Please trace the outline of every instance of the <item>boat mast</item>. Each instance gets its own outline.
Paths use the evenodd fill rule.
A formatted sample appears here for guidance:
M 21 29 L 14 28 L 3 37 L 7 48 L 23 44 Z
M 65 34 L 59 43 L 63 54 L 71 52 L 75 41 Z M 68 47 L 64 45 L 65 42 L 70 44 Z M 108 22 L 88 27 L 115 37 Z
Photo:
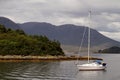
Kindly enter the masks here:
M 90 21 L 91 15 L 91 11 L 89 11 L 89 20 L 88 33 L 88 64 L 90 61 Z

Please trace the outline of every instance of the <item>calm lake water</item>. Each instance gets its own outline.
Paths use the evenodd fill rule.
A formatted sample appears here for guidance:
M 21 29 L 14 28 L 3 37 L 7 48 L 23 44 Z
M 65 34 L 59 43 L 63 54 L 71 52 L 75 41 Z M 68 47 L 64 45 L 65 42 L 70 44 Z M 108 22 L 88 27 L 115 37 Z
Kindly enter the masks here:
M 46 62 L 8 62 L 0 63 L 0 80 L 120 80 L 120 55 L 118 54 L 105 54 L 103 55 L 99 55 L 99 57 L 103 58 L 106 63 L 107 61 L 107 69 L 104 71 L 78 71 L 78 70 L 75 64 L 76 61 L 60 61 L 52 62 L 54 61 Z M 87 61 L 85 61 L 80 61 L 80 63 L 83 63 Z M 97 54 L 96 56 L 98 56 Z

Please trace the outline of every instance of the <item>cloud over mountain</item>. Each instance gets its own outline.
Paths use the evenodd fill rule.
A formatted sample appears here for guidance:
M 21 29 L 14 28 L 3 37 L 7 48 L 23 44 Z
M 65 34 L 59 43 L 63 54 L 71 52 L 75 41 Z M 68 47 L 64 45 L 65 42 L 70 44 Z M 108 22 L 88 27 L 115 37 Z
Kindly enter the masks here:
M 108 35 L 106 35 L 112 38 L 120 41 L 120 38 L 116 38 L 109 35 L 115 35 L 116 37 L 118 33 L 119 34 L 120 28 L 120 4 L 119 6 L 120 1 L 118 0 L 19 0 L 21 1 L 15 0 L 0 0 L 0 16 L 4 16 L 9 18 L 18 23 L 29 22 L 48 22 L 56 25 L 67 24 L 86 25 L 84 26 L 88 25 L 88 20 L 87 14 L 88 16 L 88 11 L 91 10 L 92 12 L 91 26 L 90 27 L 95 29 L 104 34 L 105 33 L 110 34 Z M 113 34 L 110 33 L 113 32 Z

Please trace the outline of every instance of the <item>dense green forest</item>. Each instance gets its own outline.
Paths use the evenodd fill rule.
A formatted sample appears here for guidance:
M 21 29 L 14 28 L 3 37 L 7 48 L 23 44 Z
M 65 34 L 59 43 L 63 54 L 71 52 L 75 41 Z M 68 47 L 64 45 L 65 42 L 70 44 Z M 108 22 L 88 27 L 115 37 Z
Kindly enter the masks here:
M 97 51 L 100 53 L 120 53 L 120 47 L 114 46 L 106 49 L 101 50 Z
M 42 56 L 47 55 L 54 55 L 52 56 L 56 55 L 56 56 L 60 55 L 64 55 L 64 54 L 60 46 L 60 45 L 59 41 L 54 41 L 56 40 L 52 41 L 50 40 L 45 36 L 39 36 L 35 35 L 33 36 L 25 34 L 23 30 L 14 30 L 5 28 L 5 26 L 1 25 L 0 26 L 0 55 L 25 55 L 23 56 L 30 55 L 38 55 Z

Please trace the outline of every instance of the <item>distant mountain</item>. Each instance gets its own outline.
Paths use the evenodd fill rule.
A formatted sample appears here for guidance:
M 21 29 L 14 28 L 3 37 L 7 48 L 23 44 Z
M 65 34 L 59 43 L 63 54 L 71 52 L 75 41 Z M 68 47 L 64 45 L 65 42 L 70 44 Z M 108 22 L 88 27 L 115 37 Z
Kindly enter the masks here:
M 78 47 L 79 47 L 83 33 L 83 32 L 85 28 L 84 26 L 78 26 L 71 24 L 67 24 L 58 26 L 50 24 L 51 23 L 39 22 L 29 22 L 21 24 L 18 24 L 9 19 L 4 17 L 0 17 L 0 24 L 2 24 L 6 26 L 8 27 L 6 28 L 17 29 L 23 29 L 27 34 L 38 35 L 44 35 L 51 39 L 52 40 L 57 40 L 61 42 L 64 49 L 69 48 L 69 50 L 75 50 L 77 46 Z M 120 42 L 118 42 L 107 37 L 101 34 L 97 31 L 93 29 L 91 29 L 91 46 L 92 48 L 97 50 L 100 49 L 107 48 L 113 46 L 120 46 Z M 87 32 L 86 32 L 84 41 L 83 48 L 86 48 L 87 46 Z
M 16 30 L 16 29 L 20 29 L 19 25 L 14 22 L 13 21 L 9 19 L 4 17 L 0 17 L 0 24 L 4 25 L 6 28 L 10 28 Z
M 85 28 L 84 26 L 78 26 L 70 24 L 68 24 L 57 26 L 53 25 L 49 23 L 32 22 L 31 22 L 27 22 L 29 23 L 24 23 L 19 25 L 27 34 L 38 35 L 45 35 L 51 39 L 59 40 L 63 45 L 78 46 L 80 45 L 81 40 L 83 32 Z M 104 35 L 101 34 L 97 31 L 93 29 L 91 29 L 91 46 L 94 48 L 104 48 L 112 46 L 120 46 L 120 42 L 118 42 L 109 38 L 104 36 Z M 83 47 L 87 47 L 87 31 L 85 37 L 84 41 L 85 45 L 84 43 Z

